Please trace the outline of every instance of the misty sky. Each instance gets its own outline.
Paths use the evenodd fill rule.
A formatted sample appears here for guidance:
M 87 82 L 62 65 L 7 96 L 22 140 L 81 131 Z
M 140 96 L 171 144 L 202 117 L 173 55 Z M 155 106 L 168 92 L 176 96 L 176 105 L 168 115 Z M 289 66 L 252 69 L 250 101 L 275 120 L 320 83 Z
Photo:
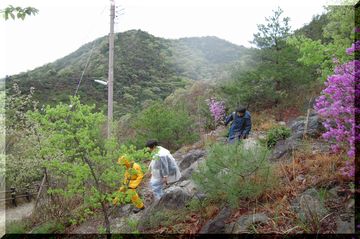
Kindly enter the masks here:
M 290 17 L 290 24 L 294 30 L 311 21 L 312 16 L 325 12 L 323 6 L 329 4 L 328 0 L 261 0 L 256 1 L 230 0 L 115 0 L 118 10 L 115 29 L 116 33 L 132 29 L 140 29 L 146 31 L 155 36 L 173 39 L 182 37 L 201 36 L 216 36 L 236 44 L 251 47 L 250 42 L 253 38 L 253 34 L 257 32 L 257 24 L 265 23 L 265 17 L 271 16 L 273 10 L 280 6 L 284 11 L 284 16 Z M 23 7 L 30 6 L 38 8 L 40 12 L 35 16 L 28 17 L 24 20 L 8 21 L 0 20 L 1 37 L 0 42 L 1 57 L 0 64 L 0 78 L 32 69 L 60 58 L 76 50 L 82 45 L 99 37 L 107 35 L 109 31 L 109 14 L 110 0 L 1 0 L 0 9 L 10 4 Z

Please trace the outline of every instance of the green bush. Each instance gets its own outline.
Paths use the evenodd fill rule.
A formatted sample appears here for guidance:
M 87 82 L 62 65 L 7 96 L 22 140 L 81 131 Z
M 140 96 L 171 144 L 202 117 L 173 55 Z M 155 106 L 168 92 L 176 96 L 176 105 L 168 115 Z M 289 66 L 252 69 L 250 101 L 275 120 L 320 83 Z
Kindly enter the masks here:
M 255 144 L 252 148 L 245 148 L 243 143 L 231 145 L 218 143 L 212 145 L 209 149 L 208 157 L 203 164 L 199 166 L 199 171 L 193 174 L 193 178 L 195 182 L 203 192 L 205 192 L 210 199 L 228 203 L 232 207 L 237 207 L 240 199 L 253 199 L 262 194 L 267 189 L 274 185 L 275 176 L 273 174 L 272 169 L 267 159 L 268 150 L 259 144 Z
M 144 147 L 145 142 L 149 139 L 157 139 L 160 143 L 166 147 L 174 150 L 180 148 L 182 145 L 194 142 L 199 136 L 194 131 L 193 122 L 186 111 L 180 110 L 176 110 L 173 108 L 168 107 L 161 103 L 155 103 L 139 113 L 139 114 L 135 119 L 133 126 L 136 132 L 136 144 L 140 147 Z
M 37 234 L 43 234 L 60 233 L 64 233 L 65 228 L 63 224 L 53 221 L 49 222 L 46 222 L 35 228 L 32 232 L 32 233 Z
M 271 148 L 276 145 L 276 144 L 279 140 L 283 140 L 287 138 L 291 135 L 291 130 L 288 128 L 284 126 L 275 126 L 268 131 L 266 138 L 266 144 L 268 148 Z
M 6 234 L 25 234 L 29 229 L 29 223 L 26 221 L 12 221 L 7 223 L 6 224 Z

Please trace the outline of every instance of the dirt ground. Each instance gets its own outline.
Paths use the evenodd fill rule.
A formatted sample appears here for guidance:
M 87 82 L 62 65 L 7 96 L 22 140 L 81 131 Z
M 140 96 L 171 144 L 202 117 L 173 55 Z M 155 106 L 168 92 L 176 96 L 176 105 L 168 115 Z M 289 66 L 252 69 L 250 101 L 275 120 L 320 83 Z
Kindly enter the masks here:
M 33 202 L 29 203 L 26 203 L 19 205 L 16 207 L 8 207 L 6 210 L 4 206 L 0 207 L 0 237 L 2 237 L 5 233 L 5 222 L 20 220 L 25 217 L 29 216 L 32 212 L 34 207 L 34 203 Z

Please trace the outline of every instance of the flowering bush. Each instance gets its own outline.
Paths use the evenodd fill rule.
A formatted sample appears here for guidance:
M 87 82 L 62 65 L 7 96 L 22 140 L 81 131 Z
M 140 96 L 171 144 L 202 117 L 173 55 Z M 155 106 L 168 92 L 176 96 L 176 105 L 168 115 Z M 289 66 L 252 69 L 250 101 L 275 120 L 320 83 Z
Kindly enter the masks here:
M 360 60 L 354 60 L 342 65 L 337 66 L 335 70 L 335 74 L 329 77 L 325 83 L 326 87 L 322 92 L 322 95 L 316 100 L 315 109 L 325 120 L 323 124 L 327 130 L 323 135 L 324 138 L 333 142 L 332 149 L 335 152 L 339 152 L 341 149 L 346 150 L 351 162 L 355 156 L 355 129 L 360 126 L 355 126 L 355 110 L 357 110 L 354 103 L 355 96 L 360 97 L 360 90 L 359 86 L 360 80 Z M 342 174 L 350 177 L 354 175 L 354 164 L 347 162 L 346 166 L 341 169 Z M 360 41 L 358 41 L 346 50 L 347 54 L 351 54 L 356 51 L 360 51 Z
M 224 102 L 222 101 L 217 101 L 216 99 L 212 98 L 208 99 L 206 101 L 209 107 L 209 109 L 213 118 L 214 118 L 215 124 L 216 124 L 222 120 L 225 114 L 225 109 Z

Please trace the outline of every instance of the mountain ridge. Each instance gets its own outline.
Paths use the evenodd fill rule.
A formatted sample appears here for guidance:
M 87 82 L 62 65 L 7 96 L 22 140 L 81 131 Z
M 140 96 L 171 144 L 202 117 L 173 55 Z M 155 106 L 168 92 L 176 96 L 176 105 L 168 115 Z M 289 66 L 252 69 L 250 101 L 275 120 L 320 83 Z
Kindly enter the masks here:
M 157 37 L 141 30 L 131 30 L 115 34 L 114 85 L 114 110 L 123 114 L 140 110 L 147 101 L 158 100 L 163 100 L 176 89 L 196 80 L 211 80 L 220 79 L 231 65 L 236 64 L 242 56 L 250 54 L 250 50 L 214 36 L 198 37 L 189 37 L 172 40 Z M 42 104 L 54 104 L 68 100 L 69 95 L 73 95 L 90 54 L 89 64 L 83 76 L 78 94 L 85 102 L 97 104 L 98 108 L 106 110 L 107 91 L 105 87 L 94 82 L 95 79 L 106 80 L 108 72 L 108 43 L 107 36 L 103 36 L 83 45 L 73 52 L 51 63 L 45 64 L 30 71 L 6 77 L 7 87 L 16 82 L 24 92 L 34 86 L 36 90 L 35 97 Z

